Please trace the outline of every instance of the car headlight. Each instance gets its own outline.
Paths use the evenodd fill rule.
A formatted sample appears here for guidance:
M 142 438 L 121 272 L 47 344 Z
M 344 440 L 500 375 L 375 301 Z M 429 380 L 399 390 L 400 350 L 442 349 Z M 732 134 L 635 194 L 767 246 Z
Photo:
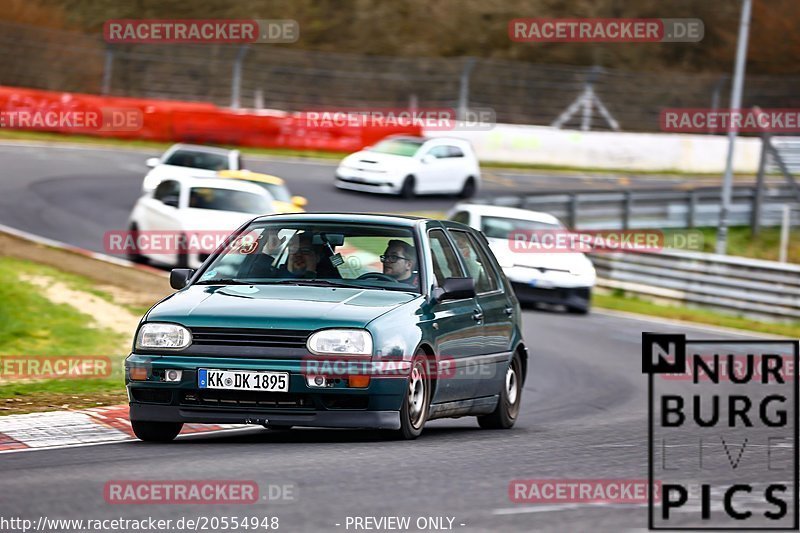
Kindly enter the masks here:
M 192 339 L 189 330 L 182 326 L 176 324 L 158 323 L 146 323 L 140 327 L 137 337 L 136 344 L 136 348 L 153 349 L 172 349 L 176 350 L 185 348 L 191 344 Z
M 328 329 L 319 331 L 311 335 L 306 343 L 310 353 L 319 354 L 372 355 L 373 344 L 371 336 L 368 331 L 360 329 Z

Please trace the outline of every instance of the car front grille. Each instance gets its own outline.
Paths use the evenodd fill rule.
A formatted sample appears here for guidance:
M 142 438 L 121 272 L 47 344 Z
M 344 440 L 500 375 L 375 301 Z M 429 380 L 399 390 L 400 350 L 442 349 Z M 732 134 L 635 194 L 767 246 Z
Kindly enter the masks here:
M 304 349 L 311 330 L 295 330 L 240 328 L 190 328 L 192 336 L 192 345 L 199 346 L 242 347 L 275 348 L 299 348 Z
M 302 408 L 309 409 L 313 408 L 313 402 L 308 394 L 274 393 L 259 391 L 204 390 L 183 392 L 181 399 L 181 405 L 194 406 L 206 406 L 240 408 L 262 408 L 283 409 Z

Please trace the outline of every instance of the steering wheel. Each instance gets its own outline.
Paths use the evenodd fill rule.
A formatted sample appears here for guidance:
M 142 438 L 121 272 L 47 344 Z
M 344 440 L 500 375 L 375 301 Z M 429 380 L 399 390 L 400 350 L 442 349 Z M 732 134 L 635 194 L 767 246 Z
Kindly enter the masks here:
M 376 272 L 369 272 L 361 275 L 355 279 L 360 280 L 364 280 L 372 278 L 383 281 L 389 281 L 399 283 L 399 281 L 393 277 L 382 273 Z

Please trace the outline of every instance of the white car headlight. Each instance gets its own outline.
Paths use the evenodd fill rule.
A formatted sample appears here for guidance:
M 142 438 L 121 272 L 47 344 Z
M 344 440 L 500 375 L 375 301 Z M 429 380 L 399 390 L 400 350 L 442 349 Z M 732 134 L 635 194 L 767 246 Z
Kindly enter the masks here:
M 311 335 L 308 340 L 307 345 L 310 352 L 316 354 L 372 355 L 373 346 L 372 339 L 368 331 L 360 329 L 328 329 L 319 331 Z
M 190 331 L 182 326 L 174 324 L 160 323 L 145 323 L 140 329 L 137 336 L 136 345 L 137 348 L 151 349 L 183 349 L 190 345 L 192 340 Z

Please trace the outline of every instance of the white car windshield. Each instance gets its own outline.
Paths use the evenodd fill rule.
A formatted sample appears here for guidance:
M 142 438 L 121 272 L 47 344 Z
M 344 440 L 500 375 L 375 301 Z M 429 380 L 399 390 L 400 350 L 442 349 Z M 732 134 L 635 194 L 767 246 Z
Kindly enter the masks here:
M 511 232 L 526 232 L 548 230 L 555 230 L 564 228 L 559 224 L 555 224 L 537 221 L 491 216 L 481 216 L 481 230 L 487 238 L 508 239 Z
M 259 214 L 268 214 L 274 212 L 268 198 L 257 194 L 241 191 L 207 187 L 193 187 L 190 191 L 188 207 L 193 208 Z
M 169 165 L 194 168 L 208 170 L 225 170 L 229 169 L 229 163 L 227 155 L 190 150 L 175 150 L 163 163 Z
M 370 151 L 381 153 L 411 157 L 413 157 L 424 143 L 424 141 L 412 139 L 386 139 L 367 149 Z

